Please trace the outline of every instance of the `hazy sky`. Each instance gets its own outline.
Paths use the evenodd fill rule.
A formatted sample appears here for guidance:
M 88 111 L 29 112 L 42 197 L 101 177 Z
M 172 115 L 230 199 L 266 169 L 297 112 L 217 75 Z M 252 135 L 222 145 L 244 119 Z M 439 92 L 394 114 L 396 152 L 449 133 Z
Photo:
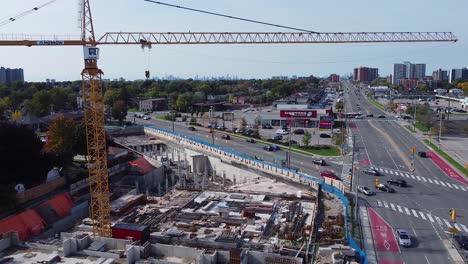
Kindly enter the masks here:
M 417 63 L 427 63 L 427 75 L 437 68 L 447 69 L 468 66 L 468 30 L 466 16 L 468 9 L 468 0 L 328 0 L 324 1 L 312 0 L 238 0 L 234 1 L 220 0 L 164 0 L 169 3 L 295 27 L 324 32 L 381 31 L 452 31 L 460 40 L 456 43 L 350 44 L 240 45 L 206 45 L 154 46 L 150 54 L 150 69 L 152 76 L 176 75 L 181 77 L 235 75 L 245 78 L 266 78 L 276 75 L 311 75 L 326 76 L 331 73 L 345 74 L 351 72 L 354 67 L 361 66 L 378 67 L 380 75 L 391 74 L 392 63 L 406 61 Z M 155 32 L 180 31 L 287 31 L 276 28 L 210 16 L 162 6 L 139 0 L 91 0 L 95 29 L 98 36 L 110 31 L 151 31 Z M 75 80 L 81 78 L 80 73 L 83 67 L 82 47 L 0 47 L 0 66 L 24 68 L 26 81 L 44 81 L 47 77 L 59 80 Z M 77 25 L 78 11 L 78 0 L 57 0 L 57 2 L 14 22 L 0 27 L 0 40 L 6 34 L 66 34 L 79 36 L 80 30 Z M 143 79 L 146 68 L 145 57 L 139 46 L 102 46 L 99 65 L 105 74 L 104 78 Z M 16 0 L 3 2 L 0 11 L 0 22 L 9 17 L 23 12 L 43 3 L 48 0 Z

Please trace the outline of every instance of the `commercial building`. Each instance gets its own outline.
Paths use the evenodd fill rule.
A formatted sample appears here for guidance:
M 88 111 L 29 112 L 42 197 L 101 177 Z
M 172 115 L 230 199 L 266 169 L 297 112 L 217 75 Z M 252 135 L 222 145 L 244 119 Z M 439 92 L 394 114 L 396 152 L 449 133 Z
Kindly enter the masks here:
M 17 69 L 13 69 L 1 67 L 0 70 L 0 83 L 6 83 L 15 82 L 17 81 L 24 82 L 24 73 L 23 69 L 19 68 Z
M 439 69 L 435 71 L 434 70 L 432 75 L 433 81 L 440 82 L 448 82 L 448 71 L 440 69 Z
M 161 111 L 168 110 L 169 100 L 166 98 L 158 98 L 154 99 L 150 99 L 140 100 L 139 103 L 139 110 L 142 111 Z
M 378 68 L 359 67 L 354 69 L 353 79 L 354 81 L 365 82 L 371 82 L 376 79 L 378 78 Z
M 399 80 L 404 79 L 415 79 L 420 80 L 425 78 L 426 70 L 426 64 L 420 64 L 422 63 L 414 64 L 410 63 L 412 62 L 406 62 L 402 63 L 398 63 L 394 64 L 393 76 L 393 80 L 392 83 L 395 84 L 399 84 Z
M 331 74 L 329 78 L 330 82 L 339 82 L 340 80 L 340 76 L 336 74 Z
M 406 90 L 415 88 L 418 84 L 419 83 L 417 79 L 399 79 L 397 84 L 403 86 Z
M 456 80 L 467 81 L 468 81 L 468 68 L 464 67 L 466 68 L 458 69 L 452 69 L 450 72 L 450 82 L 452 82 Z

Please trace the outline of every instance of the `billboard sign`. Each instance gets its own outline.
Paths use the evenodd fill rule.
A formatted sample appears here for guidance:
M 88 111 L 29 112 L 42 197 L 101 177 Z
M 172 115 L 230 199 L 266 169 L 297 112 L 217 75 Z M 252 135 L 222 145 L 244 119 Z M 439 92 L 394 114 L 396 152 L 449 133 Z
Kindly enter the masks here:
M 281 110 L 280 113 L 280 117 L 285 118 L 290 118 L 305 119 L 316 118 L 317 116 L 317 111 L 313 110 Z

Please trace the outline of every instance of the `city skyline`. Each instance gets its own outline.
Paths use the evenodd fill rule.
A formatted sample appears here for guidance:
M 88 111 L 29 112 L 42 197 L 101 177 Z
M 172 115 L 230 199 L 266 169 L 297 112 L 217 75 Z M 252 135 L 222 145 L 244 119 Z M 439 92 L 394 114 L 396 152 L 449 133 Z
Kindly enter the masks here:
M 428 1 L 415 0 L 409 4 L 400 0 L 375 6 L 368 0 L 357 3 L 342 3 L 335 0 L 322 3 L 318 6 L 304 1 L 286 4 L 279 1 L 260 1 L 252 3 L 242 0 L 235 6 L 206 0 L 195 3 L 177 3 L 196 8 L 323 32 L 402 31 L 452 31 L 460 40 L 456 43 L 349 44 L 237 45 L 224 46 L 218 45 L 180 45 L 154 46 L 149 57 L 144 54 L 138 46 L 125 47 L 101 46 L 101 58 L 99 65 L 105 73 L 104 78 L 144 79 L 144 70 L 150 70 L 152 76 L 174 75 L 183 78 L 193 78 L 197 76 L 237 76 L 241 78 L 269 78 L 273 76 L 305 76 L 312 75 L 326 77 L 333 72 L 342 75 L 351 73 L 354 68 L 362 66 L 378 68 L 381 76 L 391 75 L 394 62 L 411 61 L 426 63 L 429 73 L 439 68 L 447 70 L 466 67 L 467 63 L 460 54 L 465 54 L 468 48 L 464 41 L 468 36 L 459 18 L 468 7 L 467 2 L 451 1 L 461 7 L 454 10 L 437 9 Z M 130 5 L 127 1 L 117 0 L 112 6 L 99 2 L 91 2 L 97 36 L 108 31 L 153 31 L 157 32 L 220 31 L 288 31 L 275 28 L 203 15 L 156 5 L 141 1 Z M 63 80 L 78 80 L 83 67 L 81 47 L 1 47 L 2 65 L 11 68 L 24 68 L 28 73 L 25 81 L 42 81 L 48 78 Z M 48 34 L 74 34 L 79 38 L 79 30 L 76 26 L 76 0 L 63 0 L 55 3 L 16 21 L 0 27 L 0 34 L 15 33 Z M 6 17 L 23 12 L 37 5 L 37 1 L 28 0 L 21 3 L 9 2 L 0 12 L 0 17 Z M 424 16 L 441 18 L 436 20 L 413 20 L 413 13 L 422 5 L 427 6 Z M 312 17 L 309 10 L 331 10 L 334 12 L 315 12 Z M 399 8 L 398 2 L 405 3 L 406 9 Z M 381 10 L 389 11 L 382 14 Z

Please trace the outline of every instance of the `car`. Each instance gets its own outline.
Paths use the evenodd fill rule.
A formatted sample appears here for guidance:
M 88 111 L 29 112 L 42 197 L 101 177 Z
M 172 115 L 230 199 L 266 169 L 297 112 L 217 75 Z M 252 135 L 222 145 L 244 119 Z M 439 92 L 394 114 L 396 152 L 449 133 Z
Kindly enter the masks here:
M 229 135 L 228 134 L 224 134 L 220 137 L 223 139 L 226 139 L 227 140 L 231 139 Z
M 273 129 L 273 127 L 269 124 L 262 124 L 262 129 Z
M 271 146 L 264 146 L 263 149 L 267 151 L 274 151 L 273 147 Z
M 150 117 L 148 116 L 144 116 L 143 119 L 146 120 L 150 120 Z
M 276 134 L 285 135 L 289 134 L 289 132 L 287 130 L 283 129 L 277 129 L 275 132 Z
M 394 193 L 395 191 L 395 190 L 387 185 L 383 184 L 378 184 L 377 186 L 376 184 L 376 189 L 386 192 L 390 193 Z
M 362 193 L 367 196 L 370 196 L 375 195 L 375 192 L 371 191 L 368 187 L 364 186 L 358 186 L 357 188 L 358 192 Z
M 365 119 L 365 116 L 363 115 L 358 115 L 354 118 L 357 119 Z
M 275 140 L 282 140 L 283 138 L 283 136 L 281 135 L 275 135 L 270 139 Z
M 329 134 L 324 133 L 320 133 L 319 137 L 320 135 L 320 138 L 331 138 L 331 135 Z
M 240 133 L 241 134 L 245 133 L 245 129 L 244 129 L 239 128 L 235 130 L 235 133 Z
M 418 156 L 422 158 L 427 158 L 428 157 L 426 153 L 427 152 L 418 152 Z
M 254 139 L 250 138 L 245 140 L 247 141 L 245 142 L 252 143 L 256 143 L 256 141 Z
M 404 229 L 397 229 L 396 231 L 397 235 L 397 239 L 400 246 L 406 247 L 410 247 L 412 244 L 411 239 L 408 232 Z
M 272 147 L 274 151 L 279 150 L 280 150 L 280 147 L 277 145 L 273 145 L 270 147 Z
M 367 174 L 375 176 L 379 176 L 380 174 L 380 172 L 375 169 L 364 169 L 361 171 L 365 174 Z
M 405 180 L 399 179 L 392 179 L 394 178 L 387 180 L 387 184 L 396 186 L 401 187 L 407 187 L 407 182 Z
M 325 160 L 321 159 L 316 159 L 312 160 L 312 163 L 318 165 L 325 166 L 326 164 Z
M 340 179 L 334 172 L 330 171 L 322 171 L 320 174 L 320 176 L 327 178 L 333 179 L 336 180 L 340 180 Z
M 386 116 L 384 115 L 379 115 L 378 118 L 386 118 Z
M 374 115 L 372 114 L 367 114 L 366 117 L 374 117 Z
M 190 127 L 189 125 L 188 130 L 193 131 L 197 130 L 196 129 L 195 127 L 191 126 Z
M 305 133 L 305 130 L 303 129 L 297 129 L 293 131 L 293 134 L 300 134 L 301 135 Z
M 464 250 L 468 250 L 468 237 L 464 235 L 454 235 L 453 238 L 455 242 L 455 243 L 459 248 Z
M 224 125 L 222 126 L 217 126 L 216 129 L 224 131 L 226 128 Z

